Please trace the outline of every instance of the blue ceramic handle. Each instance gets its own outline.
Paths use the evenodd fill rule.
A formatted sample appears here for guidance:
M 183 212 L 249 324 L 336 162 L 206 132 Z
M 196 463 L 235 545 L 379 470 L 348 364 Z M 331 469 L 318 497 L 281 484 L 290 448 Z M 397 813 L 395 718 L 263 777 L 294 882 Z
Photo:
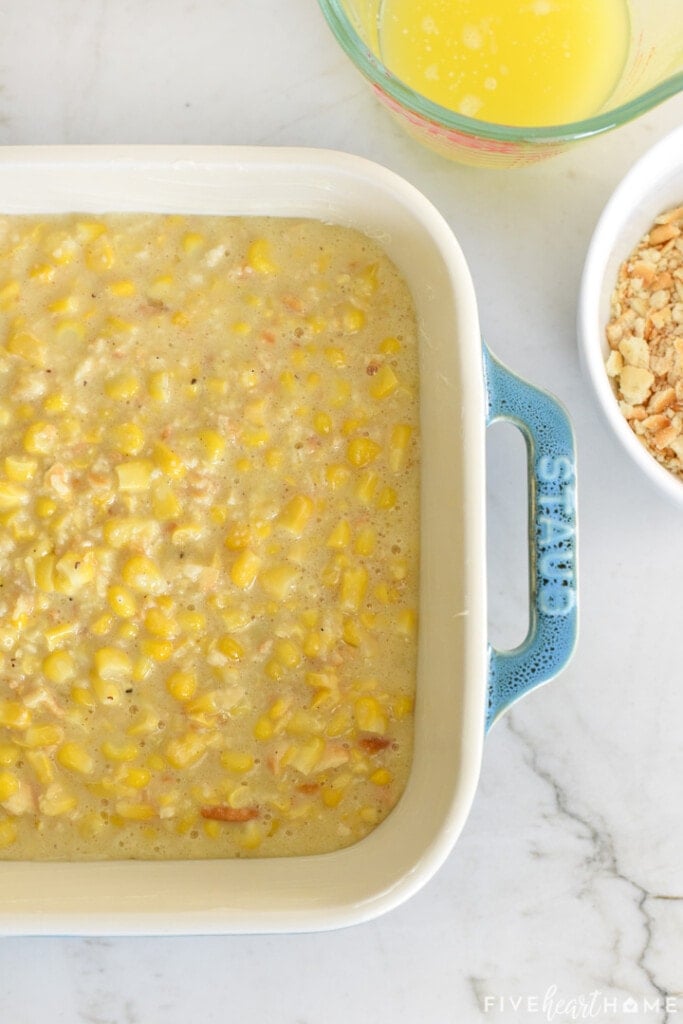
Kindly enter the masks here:
M 566 412 L 553 397 L 518 377 L 500 363 L 484 344 L 483 351 L 484 373 L 487 395 L 487 426 L 498 420 L 510 421 L 523 433 L 527 445 L 529 474 L 529 530 L 530 586 L 529 631 L 523 642 L 511 651 L 500 651 L 488 646 L 488 684 L 489 690 L 486 726 L 487 731 L 498 716 L 525 693 L 558 674 L 571 658 L 577 636 L 576 563 L 575 449 L 572 429 Z

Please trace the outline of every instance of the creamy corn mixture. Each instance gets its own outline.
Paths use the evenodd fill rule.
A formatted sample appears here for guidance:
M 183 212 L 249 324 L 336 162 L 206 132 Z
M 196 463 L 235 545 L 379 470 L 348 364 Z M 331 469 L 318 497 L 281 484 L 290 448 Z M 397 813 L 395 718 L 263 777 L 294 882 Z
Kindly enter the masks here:
M 355 231 L 306 220 L 114 214 L 0 219 L 0 858 L 209 857 L 317 853 L 348 845 L 366 834 L 393 808 L 405 784 L 410 762 L 415 671 L 418 552 L 418 391 L 415 319 L 407 286 L 378 246 Z

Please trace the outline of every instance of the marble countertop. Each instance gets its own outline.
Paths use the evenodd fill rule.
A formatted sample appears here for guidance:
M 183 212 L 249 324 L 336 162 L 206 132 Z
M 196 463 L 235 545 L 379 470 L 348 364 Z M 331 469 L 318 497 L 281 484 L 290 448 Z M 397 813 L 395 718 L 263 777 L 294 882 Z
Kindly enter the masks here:
M 683 1012 L 683 768 L 679 585 L 683 574 L 683 550 L 674 539 L 683 514 L 654 493 L 605 428 L 578 366 L 574 313 L 583 258 L 597 216 L 616 183 L 640 154 L 683 119 L 681 95 L 638 121 L 543 164 L 514 172 L 481 171 L 453 165 L 420 149 L 387 117 L 336 45 L 313 0 L 248 0 L 25 0 L 4 6 L 0 50 L 0 143 L 8 144 L 81 143 L 208 143 L 318 146 L 350 151 L 384 163 L 416 185 L 442 211 L 457 235 L 473 274 L 484 335 L 495 353 L 518 372 L 555 393 L 567 405 L 575 425 L 579 452 L 581 637 L 575 657 L 561 677 L 515 706 L 488 734 L 479 791 L 463 834 L 438 875 L 405 905 L 374 922 L 322 935 L 163 938 L 0 938 L 0 1018 L 4 1024 L 214 1024 L 375 1024 L 464 1024 L 578 1020 L 674 1023 Z M 490 634 L 503 646 L 521 638 L 526 581 L 521 443 L 509 428 L 491 431 L 489 459 Z

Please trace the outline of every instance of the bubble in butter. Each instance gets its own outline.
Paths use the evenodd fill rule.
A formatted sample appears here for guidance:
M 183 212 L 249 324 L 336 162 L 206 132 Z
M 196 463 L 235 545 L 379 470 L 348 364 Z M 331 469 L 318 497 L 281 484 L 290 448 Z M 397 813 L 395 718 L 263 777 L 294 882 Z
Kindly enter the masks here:
M 380 16 L 381 57 L 389 69 L 419 94 L 461 115 L 511 126 L 564 124 L 596 114 L 607 101 L 622 72 L 629 42 L 629 16 L 625 0 L 530 0 L 524 4 L 503 0 L 384 0 Z

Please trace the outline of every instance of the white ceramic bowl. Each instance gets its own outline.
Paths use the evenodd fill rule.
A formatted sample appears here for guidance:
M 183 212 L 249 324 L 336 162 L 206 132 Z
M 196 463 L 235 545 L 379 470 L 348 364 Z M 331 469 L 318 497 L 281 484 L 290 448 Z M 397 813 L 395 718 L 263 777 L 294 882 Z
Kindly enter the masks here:
M 463 255 L 446 222 L 417 190 L 387 170 L 355 157 L 322 151 L 236 148 L 4 148 L 0 153 L 0 208 L 4 213 L 141 211 L 313 217 L 355 227 L 378 240 L 405 276 L 415 301 L 420 331 L 421 507 L 420 621 L 414 759 L 405 793 L 388 818 L 362 842 L 338 852 L 312 857 L 171 862 L 34 863 L 0 862 L 0 933 L 104 934 L 296 931 L 329 928 L 368 919 L 402 902 L 428 880 L 451 850 L 467 817 L 476 789 L 486 725 L 525 690 L 557 673 L 571 654 L 575 632 L 573 445 L 568 422 L 551 398 L 512 375 L 482 349 L 473 287 Z M 527 432 L 533 486 L 533 562 L 530 636 L 516 651 L 499 653 L 489 648 L 486 636 L 485 495 L 485 429 L 488 421 L 507 416 Z
M 683 203 L 683 125 L 661 140 L 638 160 L 622 180 L 607 203 L 592 236 L 583 270 L 578 309 L 578 338 L 583 369 L 591 383 L 606 421 L 625 450 L 651 481 L 672 500 L 683 506 L 683 482 L 668 471 L 651 456 L 634 434 L 621 413 L 605 368 L 605 362 L 609 352 L 605 329 L 609 319 L 610 297 L 616 284 L 618 268 L 650 228 L 655 218 L 667 209 Z

